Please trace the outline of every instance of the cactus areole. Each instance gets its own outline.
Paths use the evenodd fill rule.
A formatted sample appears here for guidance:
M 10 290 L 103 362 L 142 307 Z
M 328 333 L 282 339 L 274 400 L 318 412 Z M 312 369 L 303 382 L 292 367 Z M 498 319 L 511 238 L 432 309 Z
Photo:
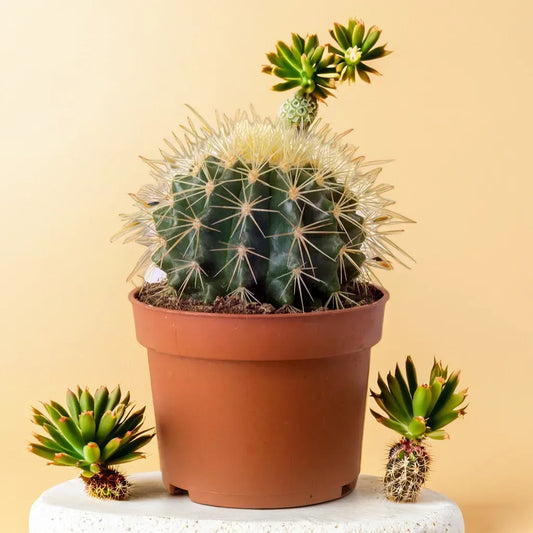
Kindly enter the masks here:
M 388 55 L 385 46 L 375 47 L 381 31 L 354 19 L 330 32 L 335 44 L 321 46 L 316 36 L 293 36 L 292 46 L 279 42 L 264 72 L 286 80 L 272 88 L 277 91 L 295 89 L 275 119 L 259 117 L 254 111 L 218 116 L 212 125 L 191 108 L 194 116 L 156 160 L 148 160 L 154 181 L 132 196 L 138 211 L 123 217 L 125 224 L 119 235 L 147 247 L 131 275 L 157 268 L 163 276 L 161 296 L 208 306 L 226 297 L 269 306 L 281 313 L 256 315 L 174 310 L 138 298 L 139 290 L 131 292 L 138 340 L 148 349 L 163 480 L 170 492 L 186 490 L 194 501 L 221 506 L 260 508 L 300 506 L 338 498 L 354 489 L 359 470 L 370 348 L 380 339 L 387 292 L 379 288 L 374 269 L 388 269 L 404 254 L 391 238 L 408 219 L 391 209 L 393 202 L 384 195 L 393 187 L 378 183 L 379 164 L 366 162 L 353 147 L 316 117 L 320 106 L 340 82 L 370 81 L 368 73 L 378 74 L 366 62 Z

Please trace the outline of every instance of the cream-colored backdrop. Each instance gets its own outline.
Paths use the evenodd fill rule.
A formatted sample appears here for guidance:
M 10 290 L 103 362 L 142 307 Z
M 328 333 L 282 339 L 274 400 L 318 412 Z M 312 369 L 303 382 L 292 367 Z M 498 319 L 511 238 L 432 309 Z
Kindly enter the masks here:
M 265 53 L 292 31 L 325 33 L 329 24 L 355 15 L 380 26 L 395 53 L 379 63 L 384 76 L 368 86 L 343 87 L 321 114 L 339 130 L 355 128 L 349 139 L 369 158 L 393 158 L 381 178 L 394 184 L 398 210 L 419 221 L 397 240 L 418 259 L 412 271 L 400 269 L 382 276 L 391 293 L 383 340 L 373 353 L 371 380 L 410 352 L 427 372 L 434 354 L 462 370 L 463 383 L 470 386 L 471 400 L 468 416 L 451 427 L 452 440 L 434 444 L 435 466 L 428 486 L 445 493 L 461 504 L 469 532 L 532 532 L 532 516 L 525 510 L 532 497 L 531 422 L 531 234 L 531 95 L 533 90 L 530 21 L 533 11 L 528 1 L 336 1 L 170 0 L 97 2 L 2 0 L 0 7 L 1 324 L 2 328 L 0 522 L 7 532 L 25 531 L 30 503 L 48 486 L 73 477 L 73 471 L 51 467 L 25 450 L 34 427 L 29 423 L 29 404 L 62 397 L 65 387 L 122 383 L 141 404 L 151 404 L 146 358 L 135 340 L 125 278 L 140 252 L 135 246 L 110 245 L 109 236 L 120 226 L 116 213 L 129 210 L 131 193 L 147 180 L 148 169 L 135 156 L 156 156 L 164 138 L 186 118 L 185 102 L 212 118 L 214 108 L 231 112 L 252 102 L 260 113 L 274 114 L 283 97 L 268 90 L 274 80 L 260 73 Z M 393 435 L 368 418 L 366 428 L 363 470 L 376 475 L 383 471 L 385 447 Z M 147 460 L 130 465 L 128 472 L 156 469 L 158 452 L 152 443 Z

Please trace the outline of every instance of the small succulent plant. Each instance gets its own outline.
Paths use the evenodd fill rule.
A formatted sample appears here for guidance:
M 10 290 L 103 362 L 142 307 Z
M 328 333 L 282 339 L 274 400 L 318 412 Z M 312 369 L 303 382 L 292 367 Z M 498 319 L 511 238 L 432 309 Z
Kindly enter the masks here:
M 87 389 L 83 390 L 78 387 L 77 394 L 68 389 L 66 397 L 66 407 L 54 401 L 44 404 L 45 413 L 33 408 L 33 422 L 45 429 L 46 435 L 34 433 L 34 437 L 39 442 L 30 444 L 30 452 L 51 461 L 47 464 L 62 466 L 72 466 L 81 469 L 81 478 L 85 483 L 87 493 L 91 496 L 104 499 L 123 500 L 129 496 L 130 482 L 113 466 L 145 457 L 139 450 L 154 437 L 152 429 L 140 430 L 144 420 L 144 408 L 136 410 L 131 402 L 129 392 L 123 398 L 119 385 L 111 393 L 106 387 L 99 387 L 93 396 Z
M 356 74 L 365 82 L 370 83 L 370 78 L 369 74 L 380 75 L 380 73 L 372 67 L 368 66 L 366 62 L 383 57 L 392 52 L 386 49 L 386 45 L 376 47 L 377 42 L 381 34 L 381 30 L 374 26 L 368 29 L 365 35 L 365 26 L 364 22 L 354 19 L 350 19 L 347 27 L 335 22 L 334 27 L 329 33 L 335 41 L 336 45 L 329 45 L 329 49 L 335 54 L 336 60 L 336 70 L 339 76 L 339 81 L 356 82 Z
M 362 81 L 370 83 L 370 74 L 380 75 L 378 71 L 366 63 L 385 56 L 392 52 L 386 50 L 386 45 L 375 46 L 382 32 L 374 25 L 365 33 L 365 23 L 351 18 L 346 26 L 336 23 L 330 33 L 336 44 L 320 45 L 317 35 L 303 36 L 293 33 L 291 46 L 279 40 L 276 46 L 276 51 L 266 54 L 270 64 L 263 67 L 263 72 L 277 76 L 284 81 L 273 86 L 273 91 L 285 91 L 297 88 L 296 94 L 284 102 L 280 109 L 280 116 L 293 124 L 306 128 L 315 120 L 319 101 L 324 101 L 336 88 L 336 82 L 356 82 L 356 73 Z
M 402 439 L 390 448 L 384 482 L 386 498 L 398 502 L 415 502 L 426 479 L 430 464 L 430 457 L 425 445 L 425 438 L 440 440 L 450 438 L 443 428 L 466 413 L 462 405 L 467 395 L 467 390 L 456 391 L 459 379 L 459 372 L 448 373 L 448 368 L 435 360 L 427 384 L 419 384 L 414 363 L 409 355 L 405 364 L 405 377 L 397 364 L 394 374 L 389 372 L 385 381 L 382 377 L 378 376 L 379 393 L 371 391 L 371 396 L 387 416 L 381 414 L 371 409 L 371 412 L 378 422 L 402 435 Z

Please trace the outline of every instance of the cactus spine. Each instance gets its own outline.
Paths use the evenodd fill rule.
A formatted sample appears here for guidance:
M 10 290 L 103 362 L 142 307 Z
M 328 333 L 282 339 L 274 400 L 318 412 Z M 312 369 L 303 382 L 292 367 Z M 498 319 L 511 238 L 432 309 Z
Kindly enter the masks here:
M 384 481 L 386 498 L 398 502 L 415 502 L 429 472 L 430 457 L 425 444 L 425 438 L 440 440 L 450 438 L 443 428 L 460 416 L 465 415 L 465 407 L 460 407 L 467 395 L 467 390 L 456 392 L 459 379 L 459 372 L 453 372 L 448 376 L 448 368 L 435 360 L 430 375 L 429 384 L 419 385 L 414 364 L 410 356 L 406 360 L 404 377 L 397 364 L 394 375 L 389 372 L 386 382 L 378 375 L 379 394 L 371 390 L 371 395 L 379 406 L 389 417 L 384 416 L 370 409 L 378 422 L 401 434 L 403 438 L 390 448 Z

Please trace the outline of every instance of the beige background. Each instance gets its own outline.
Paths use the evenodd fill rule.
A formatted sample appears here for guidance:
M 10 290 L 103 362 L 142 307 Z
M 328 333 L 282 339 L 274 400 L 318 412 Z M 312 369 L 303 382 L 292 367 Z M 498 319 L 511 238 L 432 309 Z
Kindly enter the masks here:
M 110 245 L 109 236 L 119 227 L 118 212 L 129 210 L 131 193 L 147 180 L 148 169 L 135 156 L 155 156 L 163 138 L 187 117 L 183 103 L 191 103 L 210 118 L 215 108 L 229 112 L 252 103 L 262 114 L 274 114 L 283 97 L 268 90 L 273 80 L 258 71 L 277 39 L 287 39 L 290 31 L 317 32 L 325 38 L 328 24 L 355 15 L 380 26 L 395 53 L 379 63 L 384 76 L 369 86 L 344 87 L 321 115 L 338 130 L 355 129 L 350 138 L 368 158 L 393 158 L 381 178 L 394 184 L 398 210 L 419 221 L 397 240 L 419 260 L 411 272 L 402 268 L 382 277 L 392 296 L 387 312 L 384 338 L 373 354 L 371 380 L 410 352 L 427 372 L 434 354 L 463 371 L 462 380 L 471 393 L 468 417 L 450 427 L 452 440 L 434 443 L 435 464 L 428 486 L 445 493 L 461 504 L 469 532 L 532 532 L 533 520 L 525 505 L 532 500 L 531 419 L 531 226 L 531 95 L 533 88 L 530 21 L 533 11 L 526 0 L 448 1 L 297 1 L 275 0 L 70 2 L 0 1 L 1 323 L 2 327 L 0 521 L 8 532 L 25 531 L 29 504 L 48 486 L 73 477 L 72 470 L 49 467 L 25 450 L 33 428 L 29 421 L 29 404 L 62 397 L 67 386 L 122 383 L 141 404 L 151 404 L 146 358 L 135 340 L 125 278 L 140 252 L 135 246 Z M 368 418 L 366 428 L 363 471 L 375 474 L 383 472 L 385 448 L 394 435 Z M 147 460 L 130 465 L 128 472 L 157 469 L 156 443 L 152 443 Z

